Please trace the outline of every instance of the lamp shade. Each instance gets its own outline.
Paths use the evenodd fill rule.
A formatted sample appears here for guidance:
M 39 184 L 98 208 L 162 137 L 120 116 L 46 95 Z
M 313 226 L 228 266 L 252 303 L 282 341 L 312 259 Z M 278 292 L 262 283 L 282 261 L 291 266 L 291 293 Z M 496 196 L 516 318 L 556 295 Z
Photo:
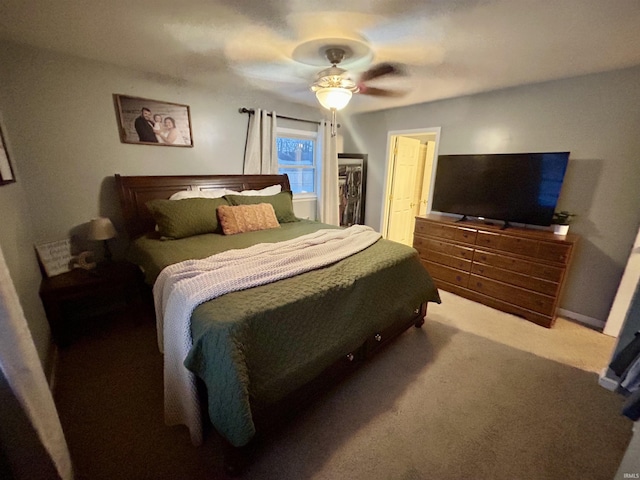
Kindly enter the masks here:
M 340 110 L 347 106 L 352 96 L 352 92 L 348 89 L 336 87 L 329 87 L 325 88 L 321 88 L 316 91 L 316 96 L 320 104 L 325 108 L 331 110 L 331 109 Z
M 117 233 L 110 219 L 105 217 L 99 217 L 91 220 L 89 229 L 88 240 L 107 240 L 115 237 Z

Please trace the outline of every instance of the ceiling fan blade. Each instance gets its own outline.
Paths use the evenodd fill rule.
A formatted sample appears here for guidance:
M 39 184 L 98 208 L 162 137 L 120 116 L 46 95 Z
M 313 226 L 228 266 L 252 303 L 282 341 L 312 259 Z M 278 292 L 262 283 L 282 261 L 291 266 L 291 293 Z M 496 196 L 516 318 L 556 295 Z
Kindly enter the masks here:
M 366 95 L 384 97 L 401 97 L 406 95 L 406 91 L 395 90 L 385 89 L 373 87 L 368 87 L 365 85 L 360 85 L 360 89 L 358 93 Z
M 365 82 L 377 78 L 384 76 L 391 75 L 405 75 L 405 69 L 401 64 L 385 62 L 373 66 L 360 75 L 360 82 Z

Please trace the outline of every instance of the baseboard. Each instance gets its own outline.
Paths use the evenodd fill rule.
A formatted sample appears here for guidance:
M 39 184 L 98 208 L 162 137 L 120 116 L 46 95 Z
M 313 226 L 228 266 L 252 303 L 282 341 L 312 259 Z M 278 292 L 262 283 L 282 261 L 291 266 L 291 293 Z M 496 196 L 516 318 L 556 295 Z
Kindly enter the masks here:
M 599 385 L 608 390 L 612 391 L 616 391 L 618 385 L 617 381 L 606 376 L 607 372 L 608 372 L 608 368 L 604 368 L 601 372 L 599 376 L 599 380 L 598 381 Z
M 601 331 L 604 329 L 606 322 L 595 318 L 591 317 L 567 310 L 559 308 L 557 312 L 559 316 L 565 317 L 586 325 L 597 329 Z

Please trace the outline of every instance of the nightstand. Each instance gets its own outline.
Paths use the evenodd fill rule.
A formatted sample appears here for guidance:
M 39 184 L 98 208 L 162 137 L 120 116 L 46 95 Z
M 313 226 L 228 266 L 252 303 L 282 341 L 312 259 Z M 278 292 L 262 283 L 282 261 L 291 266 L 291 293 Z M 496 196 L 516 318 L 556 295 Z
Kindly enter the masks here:
M 100 263 L 94 270 L 74 269 L 69 272 L 52 277 L 43 279 L 39 291 L 54 340 L 60 346 L 67 346 L 71 340 L 74 324 L 80 321 L 89 321 L 97 314 L 105 313 L 122 306 L 131 306 L 134 301 L 140 300 L 142 289 L 142 275 L 138 267 L 131 263 L 122 261 L 114 261 Z

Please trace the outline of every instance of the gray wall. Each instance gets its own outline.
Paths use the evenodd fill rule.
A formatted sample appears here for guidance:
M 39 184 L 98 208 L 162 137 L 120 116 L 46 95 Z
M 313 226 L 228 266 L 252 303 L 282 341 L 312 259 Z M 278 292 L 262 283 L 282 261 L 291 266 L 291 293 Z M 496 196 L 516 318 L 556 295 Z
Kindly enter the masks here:
M 570 229 L 582 237 L 575 256 L 561 305 L 563 309 L 605 322 L 640 222 L 639 194 L 640 166 L 640 66 L 631 69 L 533 85 L 378 112 L 357 115 L 343 122 L 352 128 L 345 138 L 345 151 L 369 153 L 366 216 L 366 223 L 376 228 L 380 225 L 388 132 L 428 127 L 442 127 L 439 154 L 526 152 L 531 151 L 571 151 L 570 162 L 558 207 L 580 214 Z
M 49 330 L 38 296 L 40 275 L 33 247 L 34 243 L 63 239 L 75 234 L 84 235 L 88 220 L 99 215 L 111 217 L 121 233 L 122 227 L 119 204 L 114 188 L 113 175 L 188 174 L 241 174 L 248 116 L 237 112 L 240 106 L 274 109 L 284 115 L 313 119 L 322 117 L 319 109 L 286 103 L 268 94 L 250 89 L 239 82 L 233 85 L 203 87 L 81 59 L 0 41 L 0 114 L 18 183 L 0 187 L 0 242 L 31 328 L 41 359 L 45 360 L 48 354 Z M 194 148 L 175 148 L 124 144 L 120 142 L 112 95 L 116 93 L 190 105 Z M 122 236 L 113 243 L 114 255 L 121 254 L 126 244 Z

